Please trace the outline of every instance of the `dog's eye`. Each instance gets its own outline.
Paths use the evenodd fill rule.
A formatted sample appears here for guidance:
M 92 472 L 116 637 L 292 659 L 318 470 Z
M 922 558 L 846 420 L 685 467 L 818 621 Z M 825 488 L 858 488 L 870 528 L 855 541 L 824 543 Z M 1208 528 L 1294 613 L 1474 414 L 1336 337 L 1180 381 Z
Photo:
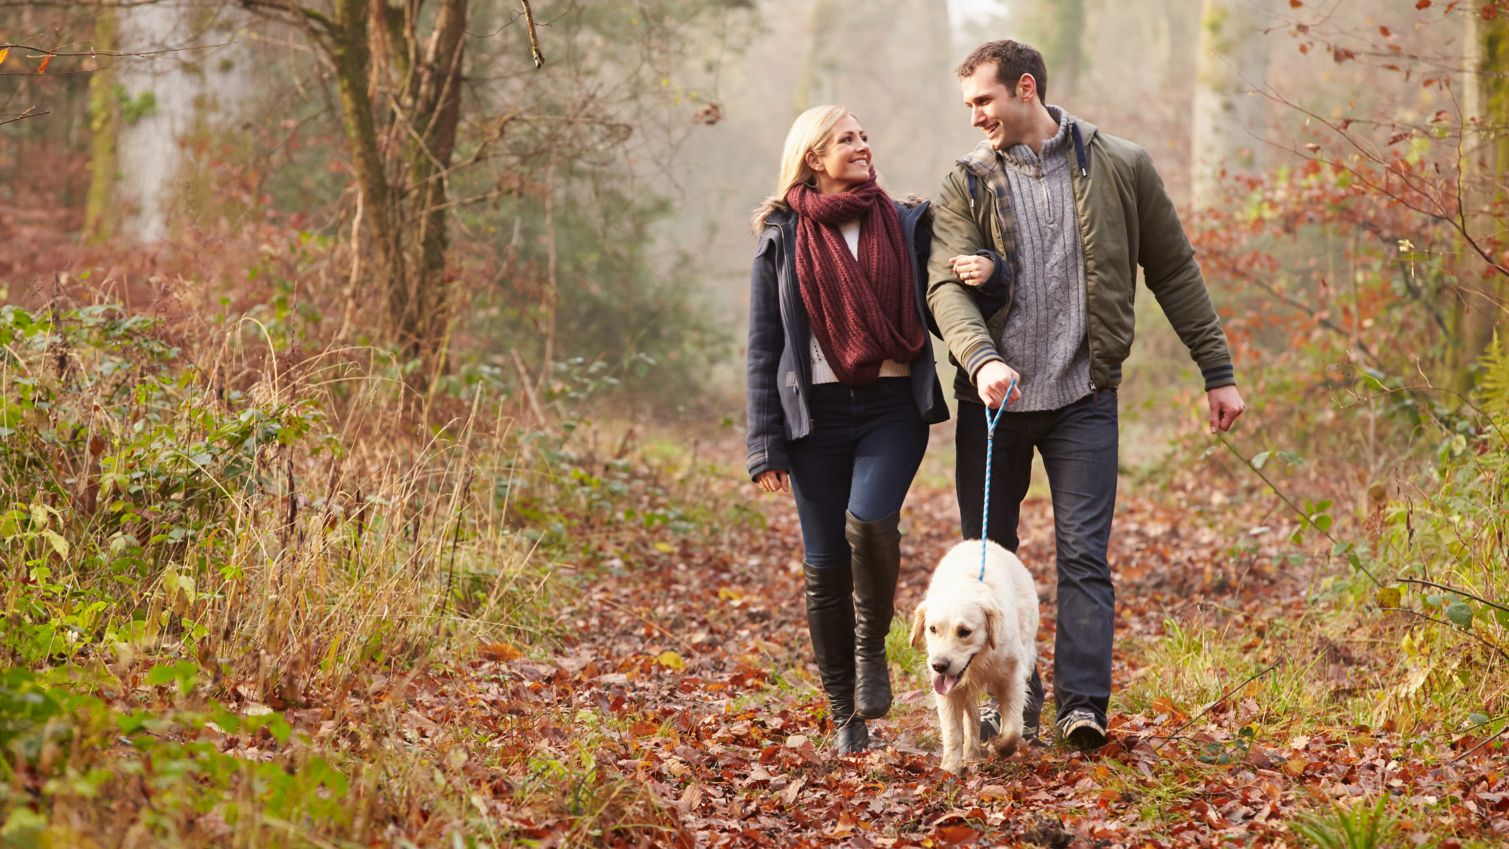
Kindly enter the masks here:
M 932 625 L 928 626 L 928 632 L 935 634 L 937 633 L 937 627 Z
M 972 632 L 972 630 L 966 627 L 960 627 L 957 632 L 960 638 L 966 638 L 970 636 Z

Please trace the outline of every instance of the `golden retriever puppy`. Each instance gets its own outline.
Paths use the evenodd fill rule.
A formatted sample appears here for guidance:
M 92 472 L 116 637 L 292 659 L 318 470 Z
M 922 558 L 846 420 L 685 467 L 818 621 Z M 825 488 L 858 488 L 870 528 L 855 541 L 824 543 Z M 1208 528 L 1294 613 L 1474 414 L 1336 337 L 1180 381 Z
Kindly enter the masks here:
M 1038 597 L 1033 578 L 1016 556 L 992 542 L 987 543 L 984 572 L 981 580 L 981 541 L 960 542 L 938 563 L 923 601 L 914 614 L 911 636 L 913 646 L 926 650 L 942 737 L 942 769 L 957 773 L 966 761 L 983 757 L 978 703 L 983 695 L 994 696 L 1002 714 L 1000 734 L 985 743 L 1000 757 L 1014 753 L 1020 741 L 1023 727 L 1022 714 L 1027 685 L 1036 657 L 1035 641 L 1039 623 Z

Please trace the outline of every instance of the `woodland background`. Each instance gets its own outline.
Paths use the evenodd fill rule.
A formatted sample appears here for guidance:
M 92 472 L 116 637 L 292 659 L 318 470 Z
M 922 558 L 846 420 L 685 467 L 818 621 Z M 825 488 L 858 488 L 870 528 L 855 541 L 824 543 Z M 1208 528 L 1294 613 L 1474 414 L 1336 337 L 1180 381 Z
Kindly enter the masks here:
M 1502 0 L 1061 0 L 629 0 L 0 0 L 0 802 L 0 845 L 9 846 L 1084 845 L 1498 846 L 1509 838 L 1509 564 L 1509 350 L 1501 339 L 1509 312 L 1509 5 Z M 1087 757 L 1051 746 L 954 778 L 938 772 L 930 703 L 899 617 L 890 652 L 902 694 L 871 755 L 833 760 L 798 607 L 800 548 L 789 503 L 757 497 L 742 472 L 742 353 L 752 207 L 770 190 L 788 122 L 805 106 L 837 101 L 859 114 L 891 192 L 928 194 L 975 140 L 950 69 L 980 40 L 1025 39 L 1047 54 L 1049 102 L 1148 148 L 1181 210 L 1234 348 L 1248 412 L 1230 437 L 1204 434 L 1198 375 L 1150 297 L 1139 301 L 1139 338 L 1121 394 L 1123 475 L 1113 559 L 1120 593 L 1111 745 Z M 918 600 L 931 562 L 955 537 L 949 425 L 940 426 L 908 509 L 902 615 Z M 1024 555 L 1044 594 L 1044 652 L 1052 647 L 1052 514 L 1039 484 L 1024 510 Z

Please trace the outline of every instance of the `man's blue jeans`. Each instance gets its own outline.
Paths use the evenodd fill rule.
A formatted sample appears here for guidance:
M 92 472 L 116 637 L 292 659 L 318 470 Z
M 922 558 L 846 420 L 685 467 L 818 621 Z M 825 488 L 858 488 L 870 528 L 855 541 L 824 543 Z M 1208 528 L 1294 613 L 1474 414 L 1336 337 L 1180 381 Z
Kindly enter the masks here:
M 1114 610 L 1114 592 L 1107 554 L 1116 497 L 1118 454 L 1117 396 L 1115 390 L 1099 390 L 1065 407 L 1051 411 L 1014 413 L 1008 408 L 997 424 L 991 473 L 989 539 L 1016 553 L 1020 505 L 1029 487 L 1034 450 L 1041 454 L 1049 481 L 1054 515 L 1057 553 L 1058 607 L 1053 683 L 1059 717 L 1077 708 L 1090 709 L 1104 728 L 1111 684 Z M 984 405 L 960 399 L 956 426 L 957 482 L 963 537 L 980 539 L 987 435 Z M 1042 685 L 1035 669 L 1029 689 L 1029 706 L 1042 706 Z

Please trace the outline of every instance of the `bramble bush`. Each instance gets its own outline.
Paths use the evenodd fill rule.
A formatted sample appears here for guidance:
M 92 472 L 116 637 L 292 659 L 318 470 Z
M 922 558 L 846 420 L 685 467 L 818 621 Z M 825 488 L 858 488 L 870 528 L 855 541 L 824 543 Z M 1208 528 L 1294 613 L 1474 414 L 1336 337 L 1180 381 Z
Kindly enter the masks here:
M 531 428 L 516 427 L 506 385 L 462 378 L 446 383 L 452 394 L 429 399 L 429 420 L 417 420 L 402 369 L 365 349 L 297 355 L 298 329 L 236 319 L 188 334 L 152 318 L 103 305 L 72 309 L 0 307 L 0 544 L 5 578 L 0 607 L 0 828 L 8 845 L 69 844 L 119 828 L 111 811 L 123 805 L 130 827 L 172 845 L 231 835 L 255 845 L 301 845 L 304 833 L 369 837 L 378 826 L 362 807 L 404 804 L 378 782 L 390 743 L 311 740 L 283 716 L 365 688 L 382 672 L 412 673 L 482 642 L 545 652 L 561 635 L 552 601 L 572 586 L 555 578 L 554 562 L 570 559 L 575 574 L 590 575 L 596 563 L 622 569 L 671 549 L 663 537 L 709 526 L 717 507 L 688 507 L 700 470 L 636 462 L 638 447 L 621 444 L 608 460 L 578 418 Z M 587 368 L 562 376 L 551 410 L 588 409 L 603 378 Z

